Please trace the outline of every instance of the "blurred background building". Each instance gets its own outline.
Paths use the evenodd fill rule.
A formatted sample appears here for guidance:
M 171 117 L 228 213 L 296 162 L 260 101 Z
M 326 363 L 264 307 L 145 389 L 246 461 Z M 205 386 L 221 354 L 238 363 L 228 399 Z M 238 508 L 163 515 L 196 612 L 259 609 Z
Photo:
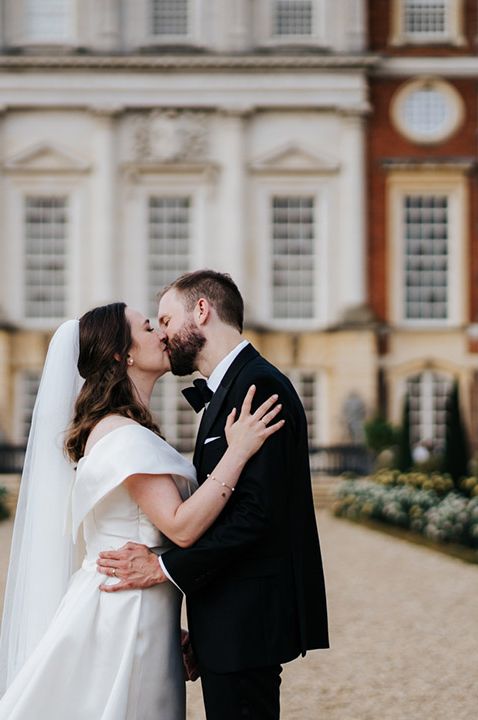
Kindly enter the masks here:
M 63 319 L 79 315 L 96 304 L 121 299 L 155 317 L 155 292 L 183 271 L 205 266 L 232 273 L 246 301 L 247 337 L 294 381 L 307 409 L 312 446 L 356 445 L 363 442 L 362 420 L 378 413 L 398 424 L 406 395 L 410 398 L 412 439 L 439 448 L 444 436 L 444 402 L 454 379 L 458 379 L 467 429 L 475 439 L 478 410 L 478 208 L 476 178 L 477 144 L 478 14 L 475 0 L 8 0 L 0 2 L 0 433 L 10 443 L 24 443 L 49 336 Z M 159 381 L 155 403 L 169 440 L 184 452 L 192 449 L 197 421 L 179 393 L 184 381 L 171 376 Z

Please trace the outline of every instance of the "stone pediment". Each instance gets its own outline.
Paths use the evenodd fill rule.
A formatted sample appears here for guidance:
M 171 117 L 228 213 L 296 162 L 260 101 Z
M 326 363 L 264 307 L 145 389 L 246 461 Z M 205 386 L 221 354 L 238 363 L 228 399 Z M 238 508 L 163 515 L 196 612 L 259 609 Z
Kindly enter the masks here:
M 270 174 L 293 173 L 320 174 L 337 172 L 340 168 L 338 161 L 332 158 L 317 154 L 304 146 L 296 144 L 288 144 L 266 154 L 258 158 L 249 165 L 250 170 L 256 173 Z
M 86 172 L 90 169 L 90 165 L 82 159 L 65 149 L 53 144 L 41 143 L 29 148 L 9 157 L 4 164 L 4 170 L 8 172 L 31 173 L 82 173 Z

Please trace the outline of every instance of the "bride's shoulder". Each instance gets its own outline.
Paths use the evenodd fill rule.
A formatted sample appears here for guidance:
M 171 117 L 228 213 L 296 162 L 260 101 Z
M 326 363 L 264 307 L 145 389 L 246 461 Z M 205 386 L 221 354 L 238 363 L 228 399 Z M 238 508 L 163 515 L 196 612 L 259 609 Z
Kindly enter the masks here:
M 118 415 L 110 415 L 103 418 L 94 426 L 89 435 L 85 446 L 85 450 L 84 454 L 87 455 L 98 441 L 113 431 L 119 428 L 129 426 L 134 426 L 141 427 L 139 423 L 129 418 Z

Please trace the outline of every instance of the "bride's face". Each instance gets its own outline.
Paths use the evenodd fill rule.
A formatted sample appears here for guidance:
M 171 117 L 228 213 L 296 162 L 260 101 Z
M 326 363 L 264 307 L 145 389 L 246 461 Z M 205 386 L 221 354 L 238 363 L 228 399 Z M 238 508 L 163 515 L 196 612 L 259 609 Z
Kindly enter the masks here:
M 133 343 L 128 355 L 133 361 L 131 366 L 131 370 L 154 374 L 158 377 L 170 370 L 170 363 L 168 354 L 164 343 L 158 333 L 151 325 L 149 319 L 134 309 L 127 307 L 125 311 L 126 318 L 130 324 Z

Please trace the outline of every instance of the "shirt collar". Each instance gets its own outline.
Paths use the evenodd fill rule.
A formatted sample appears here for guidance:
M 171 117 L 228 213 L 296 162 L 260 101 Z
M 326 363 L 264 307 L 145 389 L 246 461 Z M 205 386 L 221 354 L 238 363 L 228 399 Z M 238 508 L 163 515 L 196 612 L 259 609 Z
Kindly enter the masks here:
M 216 391 L 230 366 L 239 353 L 249 344 L 249 340 L 243 340 L 218 363 L 207 380 L 207 384 L 213 393 Z

